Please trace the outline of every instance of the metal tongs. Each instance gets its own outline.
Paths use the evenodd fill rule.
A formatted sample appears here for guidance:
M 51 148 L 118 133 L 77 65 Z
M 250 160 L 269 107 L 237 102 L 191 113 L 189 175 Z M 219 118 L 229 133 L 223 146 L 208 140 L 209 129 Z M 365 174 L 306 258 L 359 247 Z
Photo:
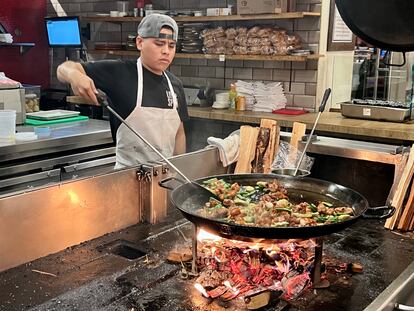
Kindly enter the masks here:
M 301 155 L 294 172 L 292 176 L 296 176 L 303 159 L 307 149 L 309 145 L 313 134 L 320 117 L 321 114 L 324 110 L 328 99 L 331 93 L 331 89 L 329 88 L 327 89 L 326 89 L 322 100 L 320 105 L 318 114 L 311 131 L 306 142 L 306 144 L 303 150 Z
M 108 100 L 106 93 L 99 89 L 98 88 L 98 93 L 96 96 L 98 101 L 100 105 L 106 108 L 120 121 L 148 146 L 161 158 L 176 172 L 182 177 L 183 177 L 186 182 L 195 186 L 203 191 L 208 191 L 209 196 L 213 196 L 218 199 L 216 195 L 200 184 L 190 180 L 187 176 L 183 173 L 169 160 L 160 152 L 147 140 L 138 132 L 125 120 L 109 105 Z

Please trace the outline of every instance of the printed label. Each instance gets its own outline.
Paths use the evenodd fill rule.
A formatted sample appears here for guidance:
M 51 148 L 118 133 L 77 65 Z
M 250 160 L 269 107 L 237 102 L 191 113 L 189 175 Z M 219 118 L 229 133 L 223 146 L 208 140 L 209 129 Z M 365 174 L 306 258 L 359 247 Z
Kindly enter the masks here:
M 369 108 L 363 108 L 363 116 L 371 116 L 371 109 Z

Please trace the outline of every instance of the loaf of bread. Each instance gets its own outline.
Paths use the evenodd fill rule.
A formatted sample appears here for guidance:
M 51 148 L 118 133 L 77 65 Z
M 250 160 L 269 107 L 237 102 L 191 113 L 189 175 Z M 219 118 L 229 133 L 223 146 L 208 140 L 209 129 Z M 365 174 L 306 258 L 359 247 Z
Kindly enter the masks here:
M 210 54 L 227 54 L 250 55 L 286 55 L 292 50 L 301 49 L 301 41 L 299 36 L 295 34 L 288 34 L 286 30 L 277 27 L 267 26 L 255 26 L 250 28 L 242 27 L 231 27 L 226 29 L 219 27 L 206 29 L 201 32 L 201 36 L 204 45 L 203 52 Z

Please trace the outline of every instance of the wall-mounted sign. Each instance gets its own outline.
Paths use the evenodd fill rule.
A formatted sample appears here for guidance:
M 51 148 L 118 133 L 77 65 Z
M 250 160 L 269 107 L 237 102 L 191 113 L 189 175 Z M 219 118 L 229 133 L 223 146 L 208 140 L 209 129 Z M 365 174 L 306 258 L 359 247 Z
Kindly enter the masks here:
M 340 15 L 336 5 L 335 5 L 333 26 L 332 35 L 332 42 L 353 42 L 353 34 L 352 32 L 345 23 Z
M 328 51 L 344 51 L 353 50 L 355 45 L 355 36 L 345 23 L 339 13 L 334 0 L 331 0 L 330 15 L 328 37 Z

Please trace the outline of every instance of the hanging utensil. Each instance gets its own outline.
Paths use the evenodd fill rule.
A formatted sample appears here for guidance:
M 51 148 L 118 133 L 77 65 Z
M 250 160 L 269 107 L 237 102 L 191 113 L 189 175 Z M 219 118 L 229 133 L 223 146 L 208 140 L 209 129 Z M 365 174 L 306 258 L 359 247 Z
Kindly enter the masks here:
M 303 150 L 301 155 L 294 172 L 293 171 L 293 176 L 296 176 L 307 149 L 310 142 L 315 129 L 318 122 L 321 114 L 324 110 L 328 99 L 331 93 L 331 89 L 329 88 L 325 90 L 325 91 L 321 104 L 319 108 L 319 112 L 318 113 L 312 129 L 306 142 L 306 144 Z
M 170 161 L 160 152 L 147 140 L 139 133 L 125 120 L 109 105 L 107 95 L 103 91 L 98 89 L 97 99 L 101 106 L 105 107 L 120 121 L 129 129 L 148 146 L 161 158 L 176 172 L 189 184 L 193 185 L 199 192 L 200 190 L 204 197 L 214 197 L 219 200 L 219 199 L 215 193 L 213 193 L 202 185 L 190 180 L 187 176 L 183 173 Z M 164 180 L 164 182 L 168 180 L 178 180 L 174 177 L 170 177 Z

